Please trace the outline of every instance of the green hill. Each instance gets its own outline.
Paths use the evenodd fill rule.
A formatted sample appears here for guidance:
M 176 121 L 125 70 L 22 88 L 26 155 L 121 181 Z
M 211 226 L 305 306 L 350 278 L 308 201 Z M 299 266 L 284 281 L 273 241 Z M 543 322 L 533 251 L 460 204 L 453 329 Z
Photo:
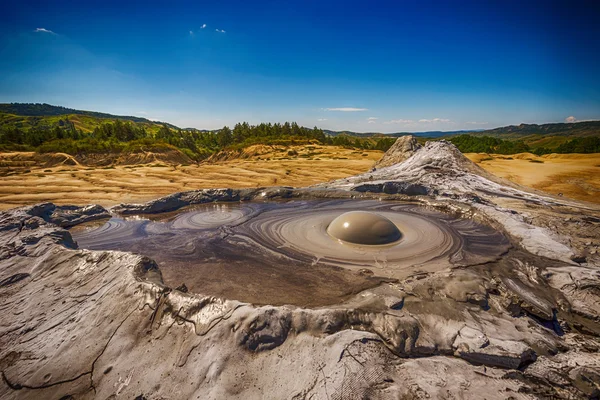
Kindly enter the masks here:
M 12 114 L 16 116 L 35 117 L 48 117 L 55 116 L 76 115 L 90 117 L 96 120 L 108 119 L 111 120 L 121 120 L 147 124 L 152 124 L 165 125 L 175 129 L 179 129 L 175 126 L 166 122 L 152 121 L 142 117 L 116 115 L 92 111 L 79 110 L 58 106 L 51 105 L 44 103 L 0 103 L 0 113 Z
M 379 133 L 359 133 L 348 131 L 340 132 L 306 128 L 294 123 L 277 124 L 264 123 L 254 126 L 244 123 L 237 123 L 233 129 L 227 127 L 212 131 L 193 129 L 181 129 L 171 124 L 133 116 L 121 116 L 42 104 L 0 104 L 0 151 L 25 150 L 43 152 L 64 152 L 72 154 L 139 152 L 152 151 L 156 152 L 178 150 L 193 160 L 200 160 L 224 149 L 239 149 L 255 144 L 296 144 L 316 142 L 327 145 L 333 145 L 361 149 L 387 150 L 393 143 L 396 137 L 412 133 L 383 134 Z M 600 120 L 575 123 L 509 126 L 482 131 L 423 132 L 414 134 L 421 142 L 429 138 L 445 138 L 452 141 L 464 152 L 496 152 L 507 154 L 530 151 L 539 154 L 555 152 L 572 152 L 587 153 L 600 151 Z
M 0 105 L 0 127 L 11 128 L 17 128 L 28 132 L 31 128 L 44 129 L 51 129 L 58 126 L 62 128 L 71 126 L 83 132 L 91 132 L 98 126 L 104 123 L 115 121 L 127 121 L 143 127 L 152 132 L 157 132 L 162 125 L 174 129 L 180 129 L 171 124 L 163 122 L 153 121 L 144 118 L 132 116 L 122 116 L 90 111 L 78 110 L 45 104 L 19 103 L 4 103 Z

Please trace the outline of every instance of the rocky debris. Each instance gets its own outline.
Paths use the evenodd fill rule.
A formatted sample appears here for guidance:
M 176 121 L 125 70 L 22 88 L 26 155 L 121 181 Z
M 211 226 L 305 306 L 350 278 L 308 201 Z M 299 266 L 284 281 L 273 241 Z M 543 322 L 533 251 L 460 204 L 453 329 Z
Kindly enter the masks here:
M 8 399 L 45 398 L 263 398 L 474 398 L 598 398 L 600 369 L 600 317 L 599 266 L 591 256 L 582 264 L 573 263 L 571 243 L 598 241 L 600 235 L 579 232 L 565 218 L 598 217 L 597 209 L 543 196 L 489 179 L 447 142 L 435 142 L 415 150 L 406 161 L 363 175 L 307 189 L 271 188 L 237 190 L 217 189 L 180 193 L 142 205 L 119 205 L 111 211 L 126 214 L 171 211 L 186 205 L 215 201 L 264 201 L 304 197 L 401 199 L 416 187 L 412 200 L 437 210 L 479 220 L 505 232 L 514 244 L 499 260 L 429 272 L 416 265 L 411 277 L 372 288 L 339 305 L 311 309 L 292 306 L 258 306 L 166 287 L 156 263 L 140 255 L 120 252 L 80 250 L 65 227 L 108 216 L 105 209 L 65 207 L 46 204 L 0 212 L 0 376 L 0 397 Z M 364 184 L 367 191 L 352 190 Z
M 375 164 L 374 168 L 381 168 L 386 167 L 400 163 L 411 157 L 414 153 L 422 147 L 417 141 L 416 138 L 410 135 L 406 135 L 398 138 L 395 142 L 379 161 Z

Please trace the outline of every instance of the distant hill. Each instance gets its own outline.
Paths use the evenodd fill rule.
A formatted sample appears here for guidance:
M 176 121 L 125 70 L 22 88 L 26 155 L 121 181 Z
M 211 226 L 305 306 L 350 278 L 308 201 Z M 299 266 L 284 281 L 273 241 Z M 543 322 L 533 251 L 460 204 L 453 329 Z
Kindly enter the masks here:
M 107 132 L 105 125 L 117 124 L 116 130 L 127 144 L 132 138 L 165 144 L 190 151 L 189 157 L 203 157 L 230 145 L 243 146 L 291 140 L 291 136 L 301 136 L 301 140 L 317 140 L 322 143 L 369 149 L 385 150 L 394 142 L 395 138 L 406 135 L 414 135 L 422 142 L 428 140 L 447 139 L 460 144 L 460 150 L 484 152 L 494 151 L 509 154 L 518 151 L 530 151 L 540 155 L 552 152 L 589 152 L 598 150 L 597 140 L 600 140 L 600 121 L 590 121 L 570 123 L 534 124 L 513 125 L 485 130 L 472 130 L 382 133 L 378 132 L 359 133 L 351 131 L 313 130 L 293 124 L 295 134 L 280 124 L 259 124 L 255 129 L 246 124 L 244 130 L 232 136 L 231 129 L 203 130 L 188 128 L 182 130 L 176 126 L 165 122 L 152 121 L 141 117 L 116 115 L 100 112 L 80 110 L 46 104 L 18 103 L 0 104 L 0 145 L 5 149 L 41 149 L 53 147 L 56 140 L 73 138 L 79 147 L 89 151 L 103 146 L 89 142 L 100 136 L 106 145 L 112 144 L 108 134 L 91 135 L 98 127 Z
M 17 124 L 21 121 L 20 128 L 27 128 L 29 124 L 36 125 L 42 122 L 42 125 L 48 125 L 43 122 L 53 121 L 55 119 L 48 119 L 45 121 L 40 117 L 80 116 L 85 117 L 89 117 L 86 122 L 92 123 L 93 126 L 83 126 L 78 128 L 86 130 L 92 129 L 96 124 L 92 122 L 103 122 L 97 120 L 116 120 L 129 121 L 143 124 L 148 126 L 155 125 L 163 125 L 173 129 L 179 129 L 176 126 L 165 122 L 155 121 L 140 117 L 130 116 L 123 116 L 91 111 L 79 110 L 46 104 L 34 103 L 0 103 L 0 124 L 5 125 L 10 122 L 8 116 L 31 117 L 34 118 L 12 118 Z
M 478 132 L 481 130 L 470 130 L 448 131 L 438 131 L 416 132 L 405 132 L 385 133 L 381 133 L 373 132 L 363 133 L 348 131 L 341 131 L 323 130 L 326 135 L 335 137 L 336 136 L 345 135 L 349 136 L 366 138 L 371 137 L 399 137 L 407 135 L 412 135 L 416 137 L 427 138 L 438 138 L 447 136 L 451 136 L 463 134 L 469 134 L 474 132 Z
M 590 121 L 570 123 L 528 124 L 513 125 L 485 130 L 480 129 L 476 130 L 440 131 L 414 132 L 407 132 L 385 133 L 372 132 L 362 133 L 350 131 L 341 131 L 323 130 L 327 135 L 332 136 L 346 135 L 356 137 L 398 137 L 408 135 L 424 138 L 437 138 L 454 136 L 464 134 L 469 134 L 475 136 L 488 136 L 501 138 L 507 140 L 517 139 L 522 140 L 536 140 L 543 136 L 585 137 L 592 136 L 600 136 L 600 120 L 598 121 Z M 535 134 L 538 137 L 530 137 Z
M 590 121 L 570 123 L 530 124 L 511 125 L 477 132 L 472 134 L 478 136 L 485 136 L 500 137 L 504 139 L 520 139 L 532 135 L 565 136 L 583 137 L 592 136 L 600 136 L 600 120 L 598 121 Z

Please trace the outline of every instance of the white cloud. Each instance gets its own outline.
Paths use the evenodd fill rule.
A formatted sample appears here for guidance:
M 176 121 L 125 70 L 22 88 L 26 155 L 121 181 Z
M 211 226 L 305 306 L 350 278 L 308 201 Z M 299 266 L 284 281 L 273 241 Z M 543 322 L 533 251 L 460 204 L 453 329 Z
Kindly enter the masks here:
M 215 29 L 216 32 L 222 33 L 226 33 L 226 31 L 221 29 Z
M 415 122 L 413 120 L 405 119 L 397 119 L 395 120 L 385 121 L 384 124 L 410 124 Z
M 200 29 L 204 29 L 208 26 L 207 25 L 205 22 L 201 27 Z
M 51 34 L 56 35 L 56 33 L 50 30 L 43 28 L 36 28 L 34 32 L 39 33 L 47 33 Z
M 577 120 L 574 116 L 570 116 L 566 118 L 565 117 L 565 122 L 570 123 L 576 122 Z
M 318 121 L 326 121 L 329 119 L 325 118 L 319 118 Z
M 371 124 L 375 124 L 378 119 L 377 117 L 370 117 L 368 118 L 367 119 L 368 123 Z
M 417 122 L 422 123 L 438 123 L 442 122 L 443 123 L 447 123 L 451 121 L 449 119 L 435 118 L 433 119 L 421 119 Z
M 486 125 L 489 123 L 487 122 L 470 121 L 466 122 L 466 124 L 477 125 Z
M 351 112 L 359 112 L 365 111 L 369 110 L 366 108 L 362 108 L 346 107 L 338 107 L 336 108 L 324 108 L 325 111 L 332 111 Z

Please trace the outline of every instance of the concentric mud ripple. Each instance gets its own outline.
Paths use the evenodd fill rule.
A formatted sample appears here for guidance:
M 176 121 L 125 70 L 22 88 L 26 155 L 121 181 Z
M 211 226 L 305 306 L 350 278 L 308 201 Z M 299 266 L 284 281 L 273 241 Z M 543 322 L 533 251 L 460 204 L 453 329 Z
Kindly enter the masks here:
M 150 256 L 159 263 L 166 284 L 174 287 L 184 283 L 192 291 L 262 304 L 296 304 L 306 306 L 326 305 L 338 302 L 364 289 L 380 284 L 383 279 L 400 279 L 425 271 L 434 271 L 453 265 L 466 265 L 495 260 L 508 250 L 509 243 L 501 233 L 470 220 L 460 219 L 410 204 L 394 202 L 338 200 L 332 201 L 313 200 L 284 202 L 208 204 L 146 219 L 140 216 L 127 219 L 113 218 L 104 225 L 74 230 L 72 235 L 82 248 L 125 250 Z M 327 226 L 338 216 L 351 210 L 364 210 L 376 213 L 392 221 L 403 235 L 399 241 L 385 245 L 354 245 L 334 238 L 327 233 Z
M 310 203 L 299 205 L 292 209 L 268 211 L 238 227 L 236 234 L 244 239 L 276 254 L 312 264 L 326 264 L 355 269 L 369 268 L 384 276 L 399 278 L 407 275 L 402 270 L 410 268 L 409 275 L 422 267 L 432 268 L 442 265 L 447 266 L 451 261 L 457 264 L 467 264 L 471 262 L 482 262 L 495 260 L 508 249 L 508 241 L 498 232 L 469 220 L 454 219 L 444 214 L 433 212 L 411 205 L 402 205 L 371 201 L 321 203 L 317 209 Z M 338 240 L 327 234 L 327 228 L 334 219 L 351 209 L 369 210 L 389 219 L 398 227 L 403 236 L 401 240 L 388 245 L 357 245 Z
M 203 207 L 199 210 L 190 211 L 179 215 L 173 220 L 170 226 L 173 229 L 211 229 L 229 225 L 236 225 L 244 222 L 257 213 L 257 208 L 246 204 L 241 205 L 237 204 L 233 205 L 229 204 L 217 203 Z
M 148 236 L 145 227 L 150 221 L 143 219 L 132 219 L 127 221 L 119 218 L 112 218 L 100 226 L 97 221 L 79 226 L 71 231 L 72 235 L 78 242 L 80 247 L 92 249 L 106 248 L 108 249 L 115 248 L 116 243 L 120 246 L 137 241 L 141 238 Z

